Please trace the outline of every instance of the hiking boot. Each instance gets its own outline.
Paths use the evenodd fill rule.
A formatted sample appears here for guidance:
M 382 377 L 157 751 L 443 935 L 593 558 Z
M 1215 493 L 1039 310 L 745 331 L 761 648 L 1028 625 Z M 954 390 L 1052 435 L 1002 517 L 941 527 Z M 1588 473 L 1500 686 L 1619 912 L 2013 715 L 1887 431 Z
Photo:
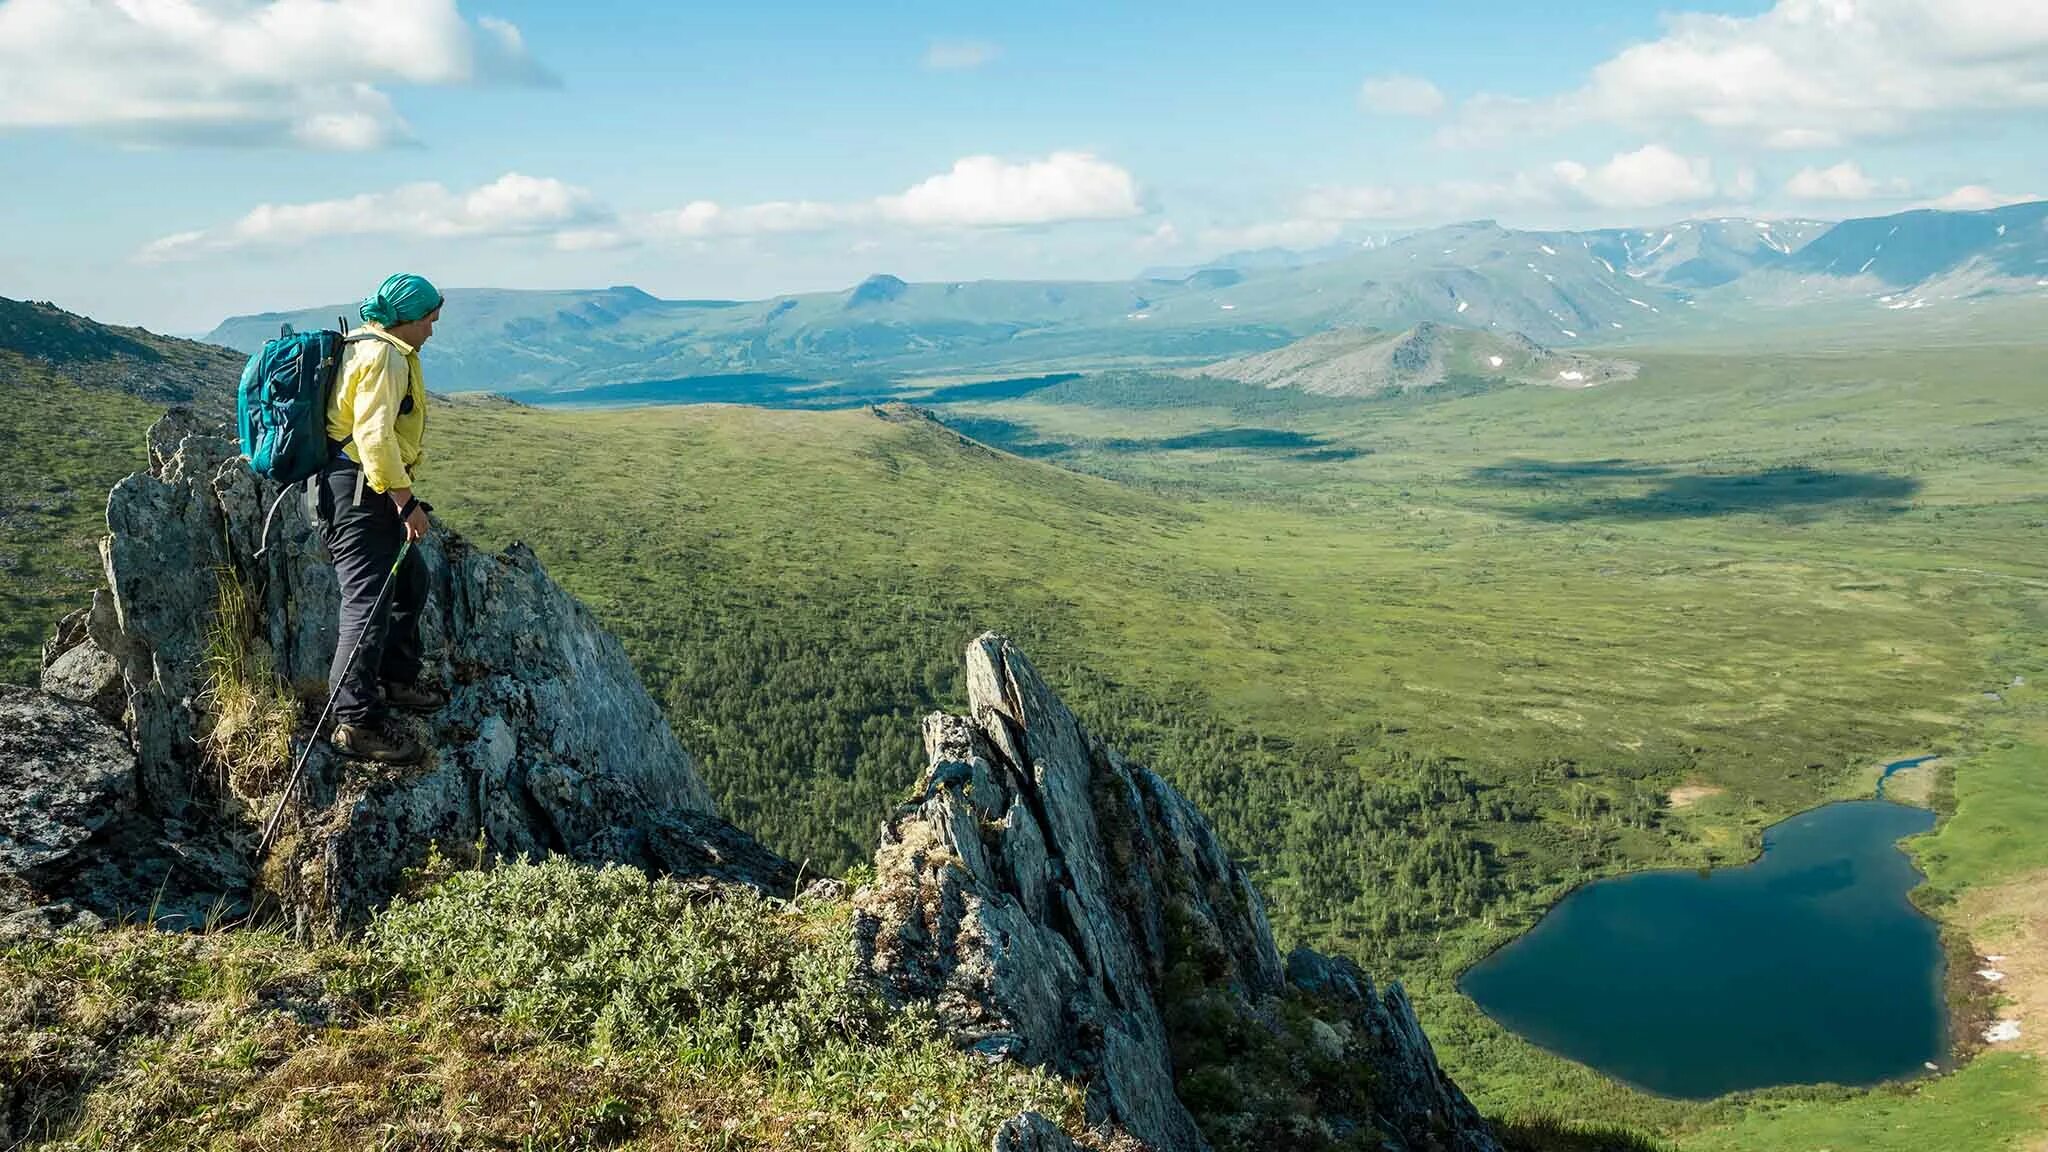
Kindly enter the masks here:
M 384 699 L 391 706 L 415 713 L 430 714 L 438 711 L 449 703 L 449 694 L 438 689 L 410 683 L 386 682 L 383 686 Z
M 331 745 L 346 756 L 386 763 L 407 765 L 416 763 L 424 757 L 426 749 L 408 736 L 387 731 L 374 726 L 343 723 L 336 726 L 328 740 Z

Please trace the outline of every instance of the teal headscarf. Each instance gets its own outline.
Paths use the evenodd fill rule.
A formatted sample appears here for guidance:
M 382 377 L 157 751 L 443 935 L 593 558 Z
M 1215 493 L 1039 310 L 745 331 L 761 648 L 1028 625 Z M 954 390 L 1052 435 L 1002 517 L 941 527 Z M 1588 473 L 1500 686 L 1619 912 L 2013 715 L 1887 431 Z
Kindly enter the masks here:
M 442 296 L 429 281 L 417 275 L 402 273 L 393 275 L 385 280 L 374 295 L 364 300 L 359 310 L 362 320 L 386 326 L 407 323 L 422 319 L 442 306 Z

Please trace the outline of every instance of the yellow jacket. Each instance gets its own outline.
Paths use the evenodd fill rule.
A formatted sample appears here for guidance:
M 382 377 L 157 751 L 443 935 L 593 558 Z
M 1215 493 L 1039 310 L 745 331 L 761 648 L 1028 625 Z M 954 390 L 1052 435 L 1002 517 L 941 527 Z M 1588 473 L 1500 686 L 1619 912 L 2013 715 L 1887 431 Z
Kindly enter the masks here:
M 427 399 L 417 350 L 373 322 L 358 331 L 378 338 L 347 343 L 327 413 L 327 437 L 334 441 L 355 437 L 343 450 L 349 458 L 362 466 L 368 486 L 379 493 L 410 488 L 424 458 L 422 445 Z

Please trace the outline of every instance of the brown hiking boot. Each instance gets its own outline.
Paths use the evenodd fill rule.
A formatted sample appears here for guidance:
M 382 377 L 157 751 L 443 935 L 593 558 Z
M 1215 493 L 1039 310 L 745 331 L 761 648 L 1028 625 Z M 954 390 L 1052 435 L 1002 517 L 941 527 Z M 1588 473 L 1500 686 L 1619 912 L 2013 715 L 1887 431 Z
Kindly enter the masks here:
M 331 745 L 346 756 L 393 764 L 407 765 L 416 763 L 424 757 L 426 749 L 408 736 L 389 732 L 374 726 L 343 723 L 336 726 L 328 740 Z
M 415 713 L 430 714 L 438 711 L 449 703 L 449 695 L 437 688 L 427 687 L 409 683 L 387 682 L 383 686 L 384 699 L 389 705 Z

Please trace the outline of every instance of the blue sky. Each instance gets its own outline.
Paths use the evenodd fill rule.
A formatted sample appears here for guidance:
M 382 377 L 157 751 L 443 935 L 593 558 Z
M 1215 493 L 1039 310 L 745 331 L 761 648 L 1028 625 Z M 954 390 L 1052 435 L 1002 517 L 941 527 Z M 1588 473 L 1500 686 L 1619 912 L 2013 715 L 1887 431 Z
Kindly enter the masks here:
M 109 321 L 202 332 L 227 314 L 343 301 L 401 266 L 451 286 L 568 287 L 633 283 L 664 296 L 754 296 L 846 286 L 878 270 L 913 278 L 1118 277 L 1269 243 L 1300 247 L 1485 216 L 1524 226 L 1617 226 L 1723 213 L 1841 218 L 1934 203 L 1974 208 L 2048 192 L 2048 5 L 1986 0 L 1797 0 L 1668 8 L 1603 0 L 1553 12 L 1548 5 L 1174 4 L 683 4 L 596 0 L 570 5 L 481 0 L 0 0 L 0 296 L 45 298 Z

